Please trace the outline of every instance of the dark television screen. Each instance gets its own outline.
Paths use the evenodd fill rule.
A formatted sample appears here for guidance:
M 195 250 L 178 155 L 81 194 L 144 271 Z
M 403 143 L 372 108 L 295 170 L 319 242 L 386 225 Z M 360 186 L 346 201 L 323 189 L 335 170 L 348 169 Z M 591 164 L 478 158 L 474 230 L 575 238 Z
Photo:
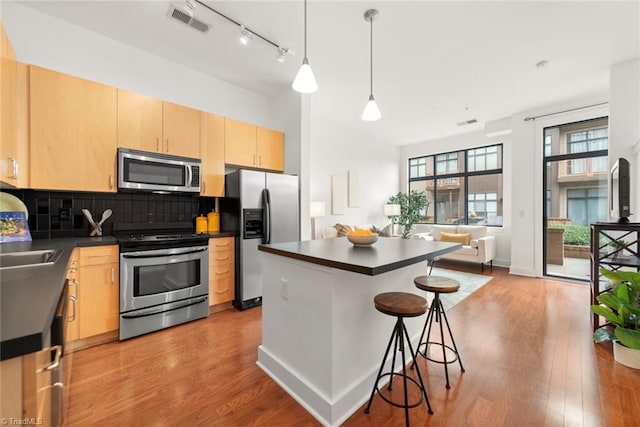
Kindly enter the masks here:
M 612 220 L 624 223 L 628 221 L 628 217 L 631 215 L 630 210 L 630 166 L 628 161 L 623 158 L 619 158 L 612 167 L 610 173 L 610 216 Z

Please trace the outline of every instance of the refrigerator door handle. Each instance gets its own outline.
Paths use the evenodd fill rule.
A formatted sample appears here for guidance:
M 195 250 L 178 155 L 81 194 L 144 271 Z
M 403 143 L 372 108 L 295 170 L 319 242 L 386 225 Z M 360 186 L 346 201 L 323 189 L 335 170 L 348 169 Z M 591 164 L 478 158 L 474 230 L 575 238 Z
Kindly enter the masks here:
M 265 188 L 262 192 L 263 216 L 263 244 L 266 244 L 270 243 L 271 231 L 271 220 L 270 222 L 271 215 L 271 211 L 270 194 L 269 189 Z

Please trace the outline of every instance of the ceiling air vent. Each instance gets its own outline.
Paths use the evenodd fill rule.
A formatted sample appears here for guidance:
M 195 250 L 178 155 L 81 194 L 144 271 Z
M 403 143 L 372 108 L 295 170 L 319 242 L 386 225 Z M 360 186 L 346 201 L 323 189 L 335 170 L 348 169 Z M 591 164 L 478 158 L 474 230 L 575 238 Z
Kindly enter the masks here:
M 460 122 L 457 123 L 458 126 L 464 126 L 472 124 L 477 123 L 477 120 L 475 119 L 472 119 L 468 120 Z
M 210 25 L 193 17 L 181 8 L 175 5 L 171 4 L 168 13 L 169 17 L 189 26 L 203 33 L 209 32 Z

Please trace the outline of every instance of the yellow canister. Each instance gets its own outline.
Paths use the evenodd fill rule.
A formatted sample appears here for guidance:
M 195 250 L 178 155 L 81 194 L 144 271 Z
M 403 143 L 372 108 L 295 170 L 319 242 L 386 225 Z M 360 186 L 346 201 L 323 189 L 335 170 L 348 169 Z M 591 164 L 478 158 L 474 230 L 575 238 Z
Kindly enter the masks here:
M 219 232 L 220 228 L 220 222 L 219 213 L 215 212 L 211 211 L 213 212 L 208 213 L 207 217 L 208 219 L 208 232 L 211 233 L 215 233 Z
M 207 217 L 203 216 L 205 215 L 201 215 L 197 217 L 196 218 L 196 234 L 202 234 L 207 233 L 208 223 Z

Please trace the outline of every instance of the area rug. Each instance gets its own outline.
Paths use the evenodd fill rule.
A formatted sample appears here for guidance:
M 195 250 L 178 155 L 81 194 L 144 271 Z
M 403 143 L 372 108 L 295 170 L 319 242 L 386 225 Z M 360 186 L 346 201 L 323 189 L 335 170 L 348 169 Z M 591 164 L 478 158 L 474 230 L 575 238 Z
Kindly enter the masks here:
M 442 268 L 434 267 L 430 276 L 441 276 L 450 278 L 456 280 L 460 283 L 459 291 L 454 293 L 441 295 L 441 300 L 445 309 L 447 311 L 490 281 L 493 277 L 452 270 Z

